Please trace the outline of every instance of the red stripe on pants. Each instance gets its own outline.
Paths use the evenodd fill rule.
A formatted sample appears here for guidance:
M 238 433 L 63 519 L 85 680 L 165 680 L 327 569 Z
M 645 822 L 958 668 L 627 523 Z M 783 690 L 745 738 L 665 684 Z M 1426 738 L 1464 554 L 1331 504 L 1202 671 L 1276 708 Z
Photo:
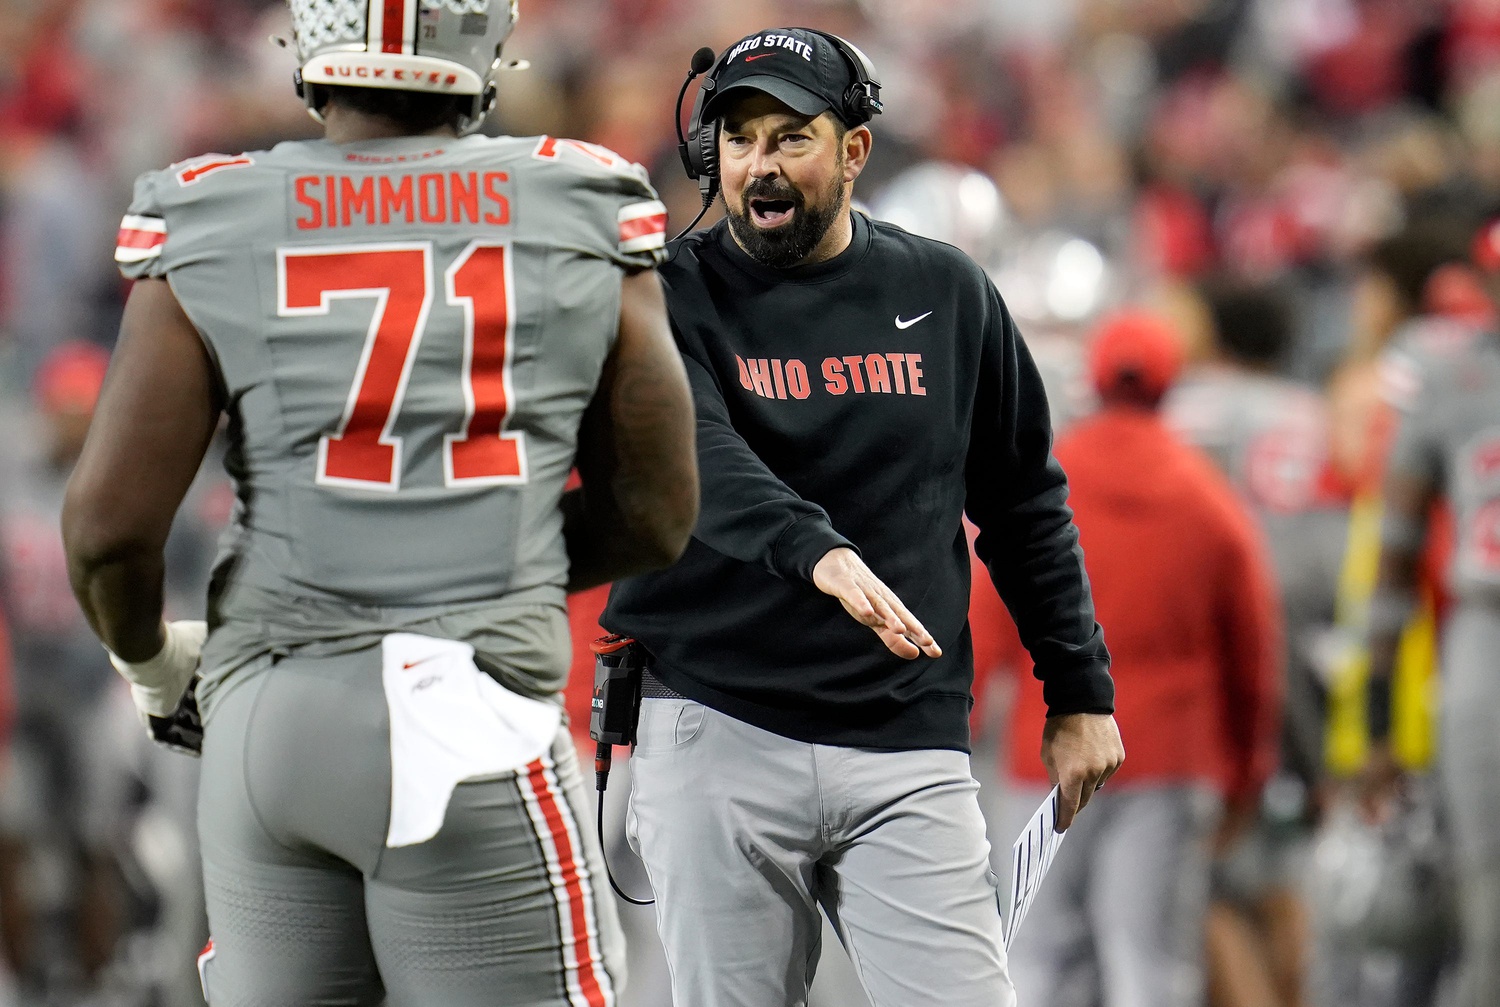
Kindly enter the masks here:
M 559 804 L 559 797 L 548 780 L 544 764 L 539 760 L 527 766 L 530 785 L 548 827 L 557 857 L 572 924 L 579 985 L 589 1007 L 606 1007 L 606 1000 L 595 970 L 595 955 L 588 929 L 587 907 L 573 844 Z

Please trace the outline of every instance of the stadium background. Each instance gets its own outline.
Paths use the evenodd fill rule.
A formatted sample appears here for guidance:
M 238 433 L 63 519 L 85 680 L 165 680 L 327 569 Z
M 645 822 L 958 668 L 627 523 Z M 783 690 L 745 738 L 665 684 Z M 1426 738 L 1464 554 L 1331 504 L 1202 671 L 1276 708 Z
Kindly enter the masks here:
M 531 70 L 505 74 L 490 132 L 563 134 L 597 141 L 649 166 L 679 228 L 697 211 L 697 191 L 677 167 L 671 109 L 691 52 L 772 24 L 802 24 L 834 31 L 862 45 L 879 68 L 888 112 L 876 122 L 877 150 L 857 195 L 906 225 L 961 244 L 988 265 L 1047 369 L 1061 422 L 1090 408 L 1077 352 L 1099 318 L 1118 304 L 1146 305 L 1170 318 L 1199 358 L 1213 338 L 1195 281 L 1218 272 L 1272 285 L 1292 304 L 1295 337 L 1286 372 L 1320 390 L 1329 409 L 1328 488 L 1340 517 L 1357 495 L 1379 427 L 1377 358 L 1395 328 L 1390 296 L 1366 265 L 1372 246 L 1414 221 L 1453 214 L 1479 220 L 1500 190 L 1500 4 L 1492 0 L 801 0 L 527 0 L 506 55 L 531 61 Z M 17 973 L 0 1004 L 194 1003 L 188 947 L 198 935 L 191 830 L 191 765 L 150 751 L 69 597 L 54 533 L 62 480 L 99 362 L 79 344 L 110 345 L 126 291 L 111 263 L 112 235 L 138 172 L 205 151 L 238 152 L 317 133 L 290 87 L 293 57 L 267 40 L 289 32 L 279 0 L 0 0 L 0 576 L 0 596 L 16 655 L 4 704 L 8 731 L 0 806 L 0 955 Z M 1319 941 L 1308 1004 L 1409 1005 L 1397 991 L 1410 960 Z M 176 616 L 199 612 L 213 535 L 229 508 L 218 472 L 206 471 L 177 524 L 171 597 Z M 1007 690 L 989 689 L 976 764 L 990 786 Z M 1415 763 L 1426 759 L 1425 683 L 1417 683 L 1404 744 Z M 1340 769 L 1358 762 L 1358 727 L 1332 747 Z M 950 168 L 902 175 L 931 161 L 975 170 L 967 177 Z M 1463 296 L 1419 310 L 1472 311 Z M 1337 558 L 1322 581 L 1330 600 L 1340 584 Z M 846 994 L 824 988 L 824 1007 L 856 1004 Z M 579 603 L 581 639 L 597 597 Z M 1006 649 L 981 649 L 982 664 Z

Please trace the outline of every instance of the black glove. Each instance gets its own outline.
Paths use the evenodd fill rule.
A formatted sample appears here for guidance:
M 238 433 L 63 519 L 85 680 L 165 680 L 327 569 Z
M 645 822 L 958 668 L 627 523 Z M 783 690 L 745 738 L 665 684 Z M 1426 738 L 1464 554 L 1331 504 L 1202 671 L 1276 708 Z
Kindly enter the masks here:
M 196 689 L 202 677 L 195 675 L 189 683 L 176 708 L 170 717 L 160 717 L 148 714 L 143 714 L 150 737 L 155 742 L 175 751 L 195 757 L 201 756 L 203 739 L 203 726 L 196 696 Z

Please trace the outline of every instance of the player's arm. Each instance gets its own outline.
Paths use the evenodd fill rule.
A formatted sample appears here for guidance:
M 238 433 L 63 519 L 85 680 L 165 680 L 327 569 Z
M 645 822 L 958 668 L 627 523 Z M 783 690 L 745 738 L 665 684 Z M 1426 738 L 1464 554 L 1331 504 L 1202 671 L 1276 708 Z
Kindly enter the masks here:
M 200 337 L 164 279 L 143 279 L 135 283 L 126 307 L 119 340 L 85 445 L 68 487 L 61 521 L 71 583 L 88 621 L 110 651 L 127 663 L 147 662 L 162 654 L 169 639 L 163 621 L 163 549 L 174 517 L 211 442 L 222 406 L 213 364 Z
M 1402 788 L 1403 773 L 1391 749 L 1392 687 L 1401 636 L 1416 607 L 1416 590 L 1420 552 L 1426 536 L 1427 518 L 1435 496 L 1435 486 L 1428 479 L 1392 468 L 1382 487 L 1381 547 L 1376 583 L 1371 594 L 1367 619 L 1368 676 L 1366 686 L 1366 721 L 1368 748 L 1359 783 L 1359 795 L 1367 817 L 1377 821 L 1384 816 L 1394 795 Z
M 1368 621 L 1369 684 L 1368 728 L 1371 744 L 1382 747 L 1388 741 L 1391 719 L 1391 687 L 1401 636 L 1416 607 L 1416 588 L 1420 557 L 1426 537 L 1428 518 L 1437 490 L 1429 478 L 1393 468 L 1383 483 L 1380 556 L 1376 583 L 1371 597 Z
M 1381 486 L 1380 558 L 1366 619 L 1366 641 L 1369 660 L 1369 695 L 1367 726 L 1373 749 L 1379 754 L 1385 749 L 1390 727 L 1390 687 L 1401 636 L 1415 609 L 1419 559 L 1426 539 L 1428 518 L 1434 501 L 1443 488 L 1444 463 L 1441 388 L 1451 386 L 1452 376 L 1443 365 L 1432 363 L 1423 368 L 1408 360 L 1405 374 L 1409 388 L 1389 403 L 1397 414 Z M 1392 356 L 1386 363 L 1394 370 L 1403 358 Z
M 683 365 L 670 332 L 660 281 L 650 270 L 627 275 L 623 282 L 618 336 L 580 429 L 577 465 L 584 487 L 564 495 L 565 535 L 570 562 L 569 591 L 577 591 L 671 565 L 685 548 L 697 517 L 699 494 L 692 401 Z

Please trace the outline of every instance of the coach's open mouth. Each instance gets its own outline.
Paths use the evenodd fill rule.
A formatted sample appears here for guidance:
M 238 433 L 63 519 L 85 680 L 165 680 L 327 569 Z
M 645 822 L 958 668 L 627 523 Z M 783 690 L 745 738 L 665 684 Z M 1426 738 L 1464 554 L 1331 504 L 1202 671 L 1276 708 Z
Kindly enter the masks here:
M 751 215 L 756 224 L 764 228 L 773 228 L 778 227 L 790 221 L 794 215 L 795 203 L 791 200 L 761 199 L 751 199 L 750 204 Z

